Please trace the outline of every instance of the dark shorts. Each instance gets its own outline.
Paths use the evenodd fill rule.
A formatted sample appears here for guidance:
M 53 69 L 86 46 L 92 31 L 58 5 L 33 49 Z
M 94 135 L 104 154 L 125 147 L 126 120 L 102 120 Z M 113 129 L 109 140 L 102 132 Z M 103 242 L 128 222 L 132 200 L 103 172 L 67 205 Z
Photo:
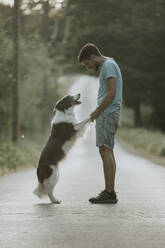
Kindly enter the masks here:
M 114 112 L 109 114 L 101 113 L 99 117 L 96 120 L 96 146 L 100 147 L 101 146 L 105 146 L 111 149 L 115 148 L 114 147 L 114 141 L 115 135 L 119 126 L 120 118 L 120 112 L 118 111 L 119 112 Z

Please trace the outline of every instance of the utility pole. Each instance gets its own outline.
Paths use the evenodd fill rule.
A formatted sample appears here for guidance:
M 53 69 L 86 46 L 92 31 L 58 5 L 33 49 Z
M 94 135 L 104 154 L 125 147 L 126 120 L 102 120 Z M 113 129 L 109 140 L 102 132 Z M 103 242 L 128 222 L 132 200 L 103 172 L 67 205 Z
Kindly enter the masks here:
M 43 13 L 42 18 L 42 28 L 41 26 L 43 40 L 46 46 L 47 46 L 49 39 L 49 11 L 50 7 L 49 4 L 49 0 L 48 1 L 44 1 L 42 4 Z M 42 122 L 42 132 L 45 133 L 46 129 L 47 122 L 48 118 L 47 108 L 46 108 L 48 100 L 48 81 L 46 73 L 43 76 L 43 102 L 42 100 L 43 105 Z
M 16 143 L 18 141 L 20 125 L 19 127 L 19 31 L 20 27 L 19 18 L 19 14 L 20 0 L 14 0 L 13 15 L 13 79 L 12 83 L 13 83 L 12 93 L 13 97 L 12 102 L 12 139 L 13 143 Z

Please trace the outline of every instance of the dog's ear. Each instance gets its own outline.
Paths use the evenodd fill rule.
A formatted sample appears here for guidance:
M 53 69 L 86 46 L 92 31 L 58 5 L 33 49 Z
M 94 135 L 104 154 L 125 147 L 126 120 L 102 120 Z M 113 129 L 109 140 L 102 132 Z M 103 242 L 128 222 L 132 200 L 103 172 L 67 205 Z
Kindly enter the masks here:
M 60 100 L 60 101 L 57 102 L 54 108 L 54 109 L 65 113 L 65 103 L 64 102 Z

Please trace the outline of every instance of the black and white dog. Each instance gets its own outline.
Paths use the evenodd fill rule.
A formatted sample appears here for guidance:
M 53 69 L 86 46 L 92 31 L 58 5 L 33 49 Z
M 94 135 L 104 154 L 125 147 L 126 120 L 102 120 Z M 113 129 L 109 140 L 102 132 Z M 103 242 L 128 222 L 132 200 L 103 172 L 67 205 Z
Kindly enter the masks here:
M 78 94 L 73 96 L 69 95 L 66 96 L 59 101 L 57 103 L 55 107 L 55 115 L 51 123 L 51 134 L 46 145 L 43 150 L 41 154 L 37 170 L 38 183 L 38 187 L 34 190 L 34 194 L 41 198 L 43 195 L 48 195 L 52 203 L 60 203 L 60 201 L 55 198 L 53 194 L 53 190 L 58 180 L 59 176 L 59 172 L 58 168 L 60 163 L 65 157 L 68 152 L 74 144 L 78 137 L 82 135 L 85 129 L 85 125 L 91 120 L 89 118 L 77 124 L 76 118 L 74 112 L 74 107 L 82 103 L 78 100 L 80 99 L 80 94 Z

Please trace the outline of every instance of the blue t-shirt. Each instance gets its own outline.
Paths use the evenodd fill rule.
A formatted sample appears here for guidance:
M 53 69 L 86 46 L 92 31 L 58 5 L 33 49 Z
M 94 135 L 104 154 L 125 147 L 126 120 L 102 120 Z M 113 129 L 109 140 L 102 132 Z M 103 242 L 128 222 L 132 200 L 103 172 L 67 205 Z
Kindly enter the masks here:
M 106 82 L 108 78 L 115 78 L 116 80 L 116 94 L 111 104 L 107 105 L 109 106 L 102 112 L 109 114 L 107 113 L 112 113 L 120 110 L 122 102 L 122 77 L 121 72 L 119 67 L 113 58 L 107 58 L 104 62 L 100 70 L 99 79 L 99 88 L 97 98 L 97 104 L 100 105 L 100 104 L 103 100 L 107 94 L 107 84 Z

